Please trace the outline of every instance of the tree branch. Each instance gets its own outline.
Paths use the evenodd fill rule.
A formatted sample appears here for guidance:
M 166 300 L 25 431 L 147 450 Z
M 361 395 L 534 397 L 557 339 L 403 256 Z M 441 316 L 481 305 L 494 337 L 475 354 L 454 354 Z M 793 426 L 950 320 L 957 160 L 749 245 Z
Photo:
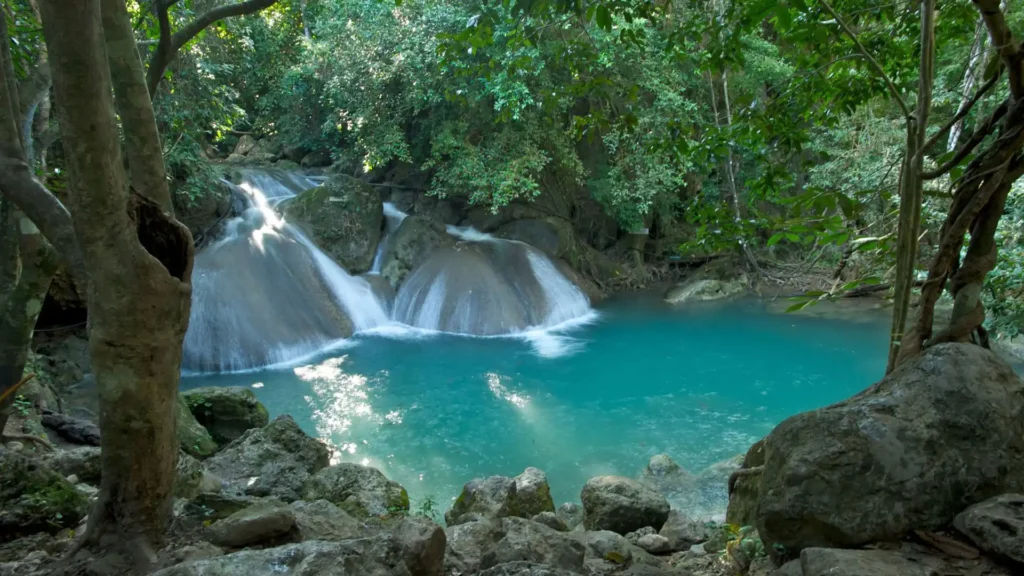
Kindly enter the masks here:
M 159 24 L 159 39 L 155 50 L 150 58 L 147 73 L 147 88 L 151 98 L 155 93 L 157 88 L 174 52 L 172 48 L 173 43 L 168 11 L 173 2 L 167 2 L 159 0 L 153 0 L 153 8 Z
M 980 12 L 991 37 L 993 46 L 998 52 L 1008 71 L 1009 88 L 1016 100 L 1024 95 L 1024 59 L 1019 46 L 1013 38 L 1012 33 L 1005 19 L 1001 6 L 1001 0 L 972 0 Z
M 989 117 L 986 122 L 979 126 L 972 135 L 970 139 L 964 144 L 950 160 L 934 170 L 920 173 L 923 180 L 932 180 L 938 178 L 947 173 L 954 167 L 960 163 L 968 155 L 995 129 L 998 122 L 1006 113 L 1009 107 L 1008 102 L 1004 101 Z
M 843 30 L 851 39 L 859 50 L 869 62 L 884 81 L 891 94 L 898 104 L 905 116 L 910 116 L 911 113 L 907 105 L 900 95 L 895 85 L 875 58 L 871 55 L 860 41 L 854 32 L 846 23 L 826 0 L 818 0 L 836 21 Z
M 951 130 L 954 125 L 965 117 L 977 103 L 996 83 L 1001 75 L 1001 71 L 995 74 L 986 84 L 982 86 L 974 96 L 964 105 L 960 109 L 954 117 L 925 143 L 919 151 L 919 154 L 923 154 L 930 149 L 946 134 Z

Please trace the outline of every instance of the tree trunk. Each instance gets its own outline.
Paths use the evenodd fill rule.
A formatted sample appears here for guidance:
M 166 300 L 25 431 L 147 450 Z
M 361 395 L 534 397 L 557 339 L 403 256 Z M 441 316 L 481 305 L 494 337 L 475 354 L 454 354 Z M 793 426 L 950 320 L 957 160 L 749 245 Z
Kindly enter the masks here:
M 139 193 L 151 199 L 173 216 L 171 196 L 165 173 L 162 146 L 150 97 L 145 80 L 145 73 L 136 45 L 133 29 L 123 0 L 102 0 L 103 26 L 107 55 L 116 98 L 117 112 L 122 122 L 132 186 Z
M 90 353 L 100 398 L 100 425 L 102 432 L 102 484 L 85 539 L 86 546 L 125 546 L 135 554 L 139 572 L 147 571 L 169 521 L 177 446 L 174 416 L 183 340 L 189 317 L 193 242 L 187 230 L 152 201 L 129 192 L 123 167 L 111 91 L 111 77 L 105 52 L 100 0 L 43 0 L 41 7 L 65 156 L 68 164 L 69 186 L 75 231 L 89 275 Z
M 979 17 L 971 50 L 964 76 L 963 85 L 961 91 L 962 96 L 957 112 L 959 113 L 969 105 L 974 88 L 977 81 L 977 75 L 985 42 L 985 32 L 983 20 Z M 947 151 L 951 152 L 956 149 L 963 130 L 964 118 L 955 122 L 950 130 L 947 146 Z

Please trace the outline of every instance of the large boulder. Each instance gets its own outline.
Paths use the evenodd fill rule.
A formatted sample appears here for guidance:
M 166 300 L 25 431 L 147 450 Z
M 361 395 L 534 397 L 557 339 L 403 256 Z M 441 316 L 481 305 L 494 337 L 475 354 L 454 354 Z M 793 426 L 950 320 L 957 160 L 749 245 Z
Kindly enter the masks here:
M 448 526 L 452 526 L 465 522 L 472 521 L 482 518 L 501 518 L 519 515 L 516 480 L 502 476 L 493 476 L 485 479 L 475 479 L 465 484 L 463 490 L 451 507 L 445 514 L 445 519 Z
M 954 526 L 973 541 L 981 549 L 998 557 L 1010 560 L 1024 566 L 1024 494 L 1005 494 L 974 505 L 958 515 L 954 521 Z
M 371 531 L 365 524 L 354 518 L 327 500 L 306 501 L 299 500 L 289 504 L 295 519 L 296 539 L 300 541 L 320 540 L 331 541 L 337 541 L 364 537 L 370 535 Z
M 156 572 L 153 576 L 277 576 L 284 574 L 291 576 L 412 576 L 403 563 L 402 552 L 398 543 L 391 534 L 381 534 L 375 537 L 338 542 L 310 541 L 261 550 L 246 550 L 218 557 L 182 563 Z
M 555 509 L 546 475 L 543 471 L 533 467 L 528 467 L 523 473 L 514 478 L 516 489 L 516 498 L 518 506 L 518 516 L 528 518 L 545 512 L 554 513 Z
M 403 561 L 406 567 L 413 576 L 440 576 L 443 572 L 444 558 L 446 547 L 446 538 L 444 530 L 435 523 L 425 517 L 403 517 L 398 523 L 390 528 L 391 533 L 397 541 L 402 553 Z
M 878 383 L 850 399 L 822 409 L 793 416 L 774 429 L 765 441 L 765 458 L 755 524 L 767 549 L 794 553 L 809 547 L 854 547 L 880 540 L 897 540 L 913 530 L 933 530 L 946 526 L 966 507 L 1003 493 L 1024 491 L 1024 382 L 991 351 L 969 344 L 940 344 L 909 360 Z
M 207 470 L 224 480 L 228 485 L 245 494 L 253 496 L 275 496 L 287 502 L 299 499 L 306 481 L 314 474 L 329 464 L 329 452 L 326 446 L 305 434 L 290 416 L 284 415 L 277 418 L 266 427 L 248 430 L 243 436 L 205 462 Z
M 499 227 L 493 234 L 504 239 L 519 241 L 533 246 L 548 254 L 552 258 L 563 258 L 569 254 L 575 242 L 570 222 L 553 217 L 546 219 L 525 219 L 512 221 Z
M 744 458 L 741 468 L 731 476 L 728 486 L 728 504 L 726 518 L 727 523 L 739 526 L 753 525 L 756 517 L 756 510 L 760 494 L 761 476 L 765 460 L 764 441 L 763 439 L 751 446 Z
M 248 134 L 245 134 L 240 137 L 234 149 L 233 154 L 236 154 L 240 156 L 246 156 L 256 148 L 257 142 L 255 138 Z
M 405 512 L 409 510 L 409 499 L 406 490 L 398 483 L 388 479 L 377 469 L 353 463 L 341 463 L 318 471 L 305 482 L 302 493 L 305 500 L 314 500 L 323 499 L 333 503 L 343 510 L 356 517 L 381 516 L 393 513 Z
M 621 534 L 625 534 L 649 526 L 657 530 L 663 526 L 669 515 L 670 507 L 664 496 L 653 489 L 629 478 L 614 476 L 600 476 L 591 479 L 586 483 L 581 493 L 581 499 L 585 511 L 584 526 L 587 530 L 609 530 Z
M 671 551 L 689 550 L 692 546 L 705 541 L 710 537 L 709 531 L 705 525 L 691 519 L 681 512 L 676 510 L 671 510 L 666 521 L 658 533 L 667 539 L 668 546 Z
M 482 556 L 481 567 L 487 568 L 515 561 L 529 561 L 555 568 L 578 572 L 582 570 L 585 550 L 582 544 L 568 535 L 554 530 L 544 525 L 521 518 L 503 518 L 501 522 L 504 535 L 495 545 Z
M 371 268 L 381 234 L 383 210 L 379 195 L 371 186 L 357 179 L 344 175 L 334 175 L 323 185 L 303 192 L 289 203 L 285 211 L 286 220 L 297 222 L 309 235 L 318 246 L 351 274 L 363 273 Z
M 206 429 L 217 444 L 225 445 L 240 437 L 248 430 L 265 426 L 269 423 L 269 415 L 266 409 L 257 399 L 251 389 L 243 387 L 201 387 L 182 392 L 181 396 L 198 423 Z
M 483 519 L 478 521 L 471 521 L 455 525 L 449 524 L 445 530 L 446 540 L 446 550 L 444 558 L 445 573 L 455 575 L 477 574 L 481 569 L 484 554 L 488 551 L 505 535 L 500 521 L 491 519 Z
M 665 295 L 665 300 L 672 304 L 725 299 L 741 295 L 746 291 L 749 283 L 747 278 L 734 260 L 724 259 L 707 263 L 691 276 L 667 291 Z
M 187 226 L 198 244 L 205 237 L 209 237 L 216 224 L 227 218 L 233 211 L 232 192 L 230 186 L 218 181 L 212 185 L 204 188 L 201 192 L 197 193 L 190 187 L 184 187 L 185 182 L 172 182 L 172 196 L 175 218 Z
M 74 528 L 88 511 L 88 501 L 62 475 L 37 460 L 28 458 L 9 450 L 0 448 L 0 543 L 40 532 L 55 533 L 64 528 Z
M 332 162 L 332 158 L 330 152 L 327 150 L 317 150 L 308 153 L 301 158 L 300 163 L 303 168 L 313 168 L 330 166 Z
M 288 534 L 296 524 L 294 511 L 279 501 L 268 500 L 242 510 L 214 523 L 207 528 L 205 536 L 213 544 L 227 548 L 238 548 L 266 542 L 281 538 Z
M 455 241 L 446 231 L 445 226 L 437 220 L 423 215 L 413 215 L 405 218 L 394 233 L 388 240 L 381 266 L 381 275 L 389 281 L 393 287 L 398 287 L 409 273 L 421 263 L 436 249 L 455 245 Z
M 177 400 L 176 407 L 177 433 L 181 450 L 196 458 L 205 458 L 213 454 L 217 448 L 217 444 L 213 439 L 209 431 L 201 424 L 197 420 L 183 397 L 179 394 Z

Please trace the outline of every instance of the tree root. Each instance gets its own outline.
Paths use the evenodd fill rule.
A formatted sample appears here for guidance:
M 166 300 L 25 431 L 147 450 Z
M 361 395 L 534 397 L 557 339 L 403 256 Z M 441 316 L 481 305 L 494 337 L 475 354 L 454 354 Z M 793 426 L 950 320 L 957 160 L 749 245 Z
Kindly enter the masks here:
M 730 476 L 728 480 L 728 495 L 731 496 L 735 489 L 735 485 L 739 478 L 744 477 L 762 474 L 764 469 L 764 465 L 747 468 L 742 468 L 734 471 Z
M 43 447 L 49 451 L 55 451 L 56 449 L 50 442 L 43 438 L 29 434 L 16 434 L 14 433 L 10 434 L 4 433 L 0 438 L 3 442 L 18 441 L 24 441 L 33 442 Z

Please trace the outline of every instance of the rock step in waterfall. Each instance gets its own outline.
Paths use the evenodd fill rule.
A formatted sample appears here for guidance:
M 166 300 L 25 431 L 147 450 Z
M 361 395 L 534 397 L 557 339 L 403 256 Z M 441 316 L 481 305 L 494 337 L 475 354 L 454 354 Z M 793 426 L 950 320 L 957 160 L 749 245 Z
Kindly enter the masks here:
M 325 185 L 325 178 L 284 171 L 244 170 L 233 188 L 245 209 L 224 224 L 220 236 L 197 254 L 194 270 L 192 315 L 184 347 L 183 369 L 196 372 L 242 371 L 299 360 L 343 343 L 354 334 L 386 326 L 477 336 L 517 335 L 538 332 L 593 316 L 587 296 L 561 273 L 545 253 L 523 242 L 499 239 L 467 227 L 446 226 L 421 215 L 408 216 L 389 203 L 380 204 L 376 192 L 347 177 L 335 176 Z M 363 217 L 356 225 L 345 220 L 354 213 Z

